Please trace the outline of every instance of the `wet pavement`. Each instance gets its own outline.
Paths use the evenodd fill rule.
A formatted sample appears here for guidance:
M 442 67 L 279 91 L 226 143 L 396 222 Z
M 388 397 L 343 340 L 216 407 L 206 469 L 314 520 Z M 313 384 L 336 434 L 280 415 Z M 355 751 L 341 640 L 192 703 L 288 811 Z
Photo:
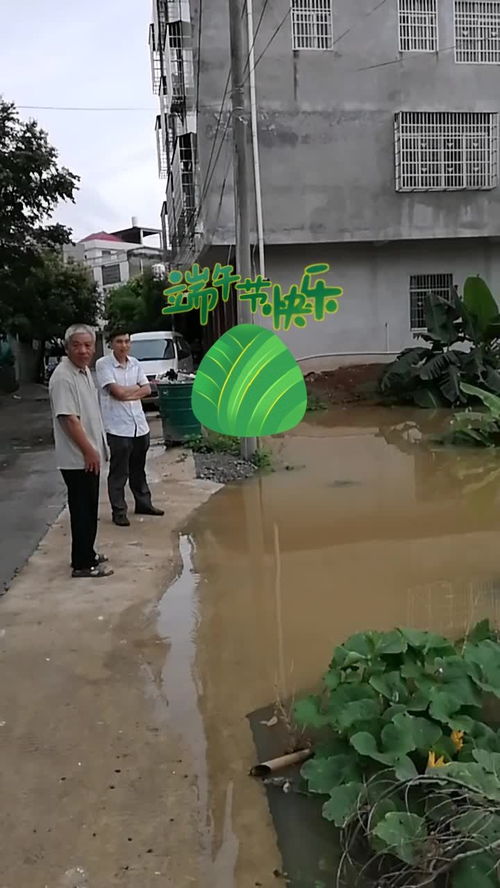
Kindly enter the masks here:
M 166 522 L 138 525 L 121 535 L 104 513 L 101 529 L 119 569 L 109 585 L 77 587 L 65 580 L 66 519 L 60 520 L 0 606 L 0 662 L 7 689 L 0 701 L 0 743 L 5 774 L 0 828 L 8 853 L 0 870 L 2 888 L 62 887 L 74 877 L 90 888 L 112 885 L 218 888 L 274 888 L 283 865 L 263 786 L 247 776 L 257 754 L 247 716 L 275 704 L 285 722 L 294 698 L 316 687 L 336 645 L 353 632 L 407 624 L 457 636 L 485 615 L 498 622 L 500 595 L 499 532 L 500 458 L 489 451 L 437 450 L 418 439 L 443 429 L 447 416 L 357 406 L 313 415 L 289 436 L 274 441 L 278 471 L 221 489 L 200 507 L 214 489 L 206 482 L 195 481 L 184 463 L 153 461 L 151 471 L 159 501 L 167 504 Z
M 64 503 L 64 485 L 57 470 L 52 445 L 52 429 L 47 390 L 44 386 L 32 385 L 23 387 L 14 395 L 0 396 L 0 594 L 8 588 L 13 577 L 25 563 L 60 512 Z

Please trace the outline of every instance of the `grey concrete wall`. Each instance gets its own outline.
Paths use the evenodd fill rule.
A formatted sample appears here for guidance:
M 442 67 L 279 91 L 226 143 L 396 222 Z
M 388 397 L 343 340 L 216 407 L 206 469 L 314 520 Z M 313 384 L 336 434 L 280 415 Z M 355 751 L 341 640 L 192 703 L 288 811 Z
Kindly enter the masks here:
M 394 113 L 400 110 L 427 110 L 500 111 L 499 67 L 494 65 L 463 65 L 454 62 L 453 0 L 439 2 L 440 52 L 409 55 L 398 52 L 397 0 L 377 5 L 374 0 L 334 0 L 334 51 L 292 51 L 291 24 L 289 17 L 257 66 L 257 92 L 266 242 L 275 244 L 466 237 L 500 233 L 500 190 L 470 192 L 396 193 L 394 178 Z M 206 181 L 217 118 L 229 69 L 227 0 L 209 0 L 205 3 L 201 57 L 199 143 L 202 183 Z M 229 243 L 233 238 L 233 197 L 229 160 L 231 144 L 229 139 L 220 154 L 202 214 L 208 237 L 215 243 Z M 256 43 L 257 60 L 273 32 L 286 15 L 290 0 L 274 0 L 268 4 Z M 265 0 L 255 0 L 254 13 L 257 24 Z M 196 28 L 198 4 L 194 3 L 192 18 Z
M 344 288 L 338 312 L 317 323 L 309 320 L 305 329 L 293 328 L 280 334 L 297 359 L 304 361 L 304 369 L 332 366 L 341 363 L 356 363 L 360 360 L 387 360 L 404 348 L 418 343 L 410 329 L 409 277 L 414 274 L 452 274 L 460 292 L 468 275 L 480 274 L 487 281 L 500 304 L 500 246 L 481 239 L 469 239 L 465 241 L 431 241 L 381 245 L 351 244 L 294 247 L 274 246 L 266 250 L 266 274 L 272 282 L 281 284 L 286 292 L 292 283 L 300 283 L 305 266 L 314 262 L 326 262 L 331 266 L 327 281 Z M 272 328 L 272 322 L 257 315 L 259 323 Z M 207 258 L 209 264 L 213 261 L 210 253 Z

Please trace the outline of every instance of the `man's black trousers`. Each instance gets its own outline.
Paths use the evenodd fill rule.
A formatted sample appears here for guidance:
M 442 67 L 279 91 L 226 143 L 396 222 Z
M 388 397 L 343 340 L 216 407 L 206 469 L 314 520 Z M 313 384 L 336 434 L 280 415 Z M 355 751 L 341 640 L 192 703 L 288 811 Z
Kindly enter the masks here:
M 128 480 L 135 500 L 136 510 L 143 511 L 152 507 L 151 494 L 146 478 L 145 469 L 146 457 L 150 444 L 150 434 L 134 437 L 125 437 L 108 434 L 107 438 L 110 450 L 110 463 L 108 479 L 108 491 L 113 515 L 127 515 L 127 505 L 125 497 L 125 486 Z
M 97 532 L 99 497 L 99 475 L 87 471 L 83 470 L 62 470 L 62 475 L 66 484 L 68 493 L 68 503 L 70 514 L 72 542 L 72 566 L 74 570 L 86 570 L 95 565 L 97 556 L 94 547 Z

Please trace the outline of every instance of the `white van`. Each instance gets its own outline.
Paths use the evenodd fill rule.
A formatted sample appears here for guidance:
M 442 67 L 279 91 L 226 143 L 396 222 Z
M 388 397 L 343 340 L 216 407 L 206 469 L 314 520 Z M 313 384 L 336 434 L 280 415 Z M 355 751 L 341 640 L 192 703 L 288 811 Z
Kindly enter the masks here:
M 151 386 L 151 396 L 147 401 L 157 401 L 158 395 L 156 382 L 159 377 L 171 370 L 189 372 L 194 372 L 193 359 L 190 347 L 182 335 L 173 331 L 155 331 L 131 334 L 131 344 L 130 355 L 139 360 Z

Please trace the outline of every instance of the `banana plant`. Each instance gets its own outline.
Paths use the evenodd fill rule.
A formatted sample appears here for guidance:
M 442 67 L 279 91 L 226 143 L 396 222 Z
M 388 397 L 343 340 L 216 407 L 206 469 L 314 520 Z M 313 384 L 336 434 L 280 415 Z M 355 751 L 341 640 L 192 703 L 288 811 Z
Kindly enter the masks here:
M 429 408 L 449 407 L 467 404 L 469 399 L 462 383 L 475 385 L 500 395 L 500 315 L 497 304 L 486 283 L 479 276 L 466 279 L 462 299 L 455 287 L 447 300 L 441 295 L 429 292 L 424 300 L 426 332 L 420 337 L 430 345 L 406 349 L 385 369 L 380 382 L 380 389 L 385 398 L 394 403 L 413 403 L 420 407 Z

